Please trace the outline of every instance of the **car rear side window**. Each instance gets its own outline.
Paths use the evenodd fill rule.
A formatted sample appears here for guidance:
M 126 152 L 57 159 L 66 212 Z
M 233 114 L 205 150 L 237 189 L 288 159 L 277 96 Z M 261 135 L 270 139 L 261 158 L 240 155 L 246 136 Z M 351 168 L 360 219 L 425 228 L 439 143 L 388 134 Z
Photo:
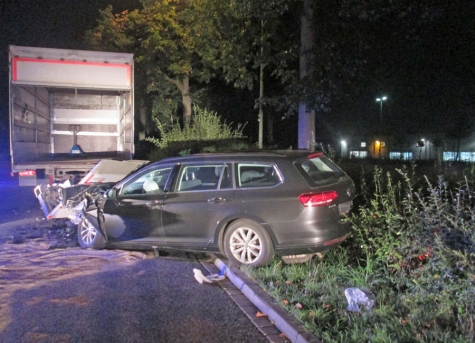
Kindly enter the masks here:
M 319 185 L 325 184 L 337 181 L 341 177 L 346 174 L 335 164 L 328 158 L 322 154 L 313 154 L 315 155 L 310 155 L 308 159 L 301 160 L 296 162 L 295 164 L 297 168 L 308 182 L 312 185 L 312 184 Z
M 254 164 L 238 163 L 236 165 L 237 185 L 239 188 L 262 187 L 271 187 L 276 185 L 280 183 L 281 179 L 278 172 L 273 164 Z

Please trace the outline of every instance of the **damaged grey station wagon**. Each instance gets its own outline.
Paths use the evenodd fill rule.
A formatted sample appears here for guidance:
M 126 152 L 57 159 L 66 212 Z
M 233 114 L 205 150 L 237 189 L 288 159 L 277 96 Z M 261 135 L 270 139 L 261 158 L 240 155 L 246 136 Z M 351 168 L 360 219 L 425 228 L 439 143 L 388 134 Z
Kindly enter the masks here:
M 314 254 L 339 245 L 350 232 L 350 226 L 341 219 L 351 208 L 356 187 L 350 177 L 321 152 L 283 150 L 252 152 L 208 154 L 201 154 L 169 158 L 149 164 L 128 176 L 105 192 L 104 196 L 83 205 L 73 221 L 78 225 L 78 241 L 83 248 L 168 249 L 224 254 L 233 265 L 244 264 L 255 267 L 266 265 L 277 254 L 289 263 L 306 261 Z

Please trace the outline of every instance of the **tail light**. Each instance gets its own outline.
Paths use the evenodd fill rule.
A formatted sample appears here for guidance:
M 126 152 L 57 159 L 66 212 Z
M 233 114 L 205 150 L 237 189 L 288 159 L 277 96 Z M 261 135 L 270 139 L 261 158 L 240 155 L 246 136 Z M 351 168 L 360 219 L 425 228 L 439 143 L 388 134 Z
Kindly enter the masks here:
M 308 157 L 308 159 L 320 158 L 320 157 L 324 156 L 323 152 L 317 152 L 310 154 Z
M 25 170 L 27 171 L 23 171 L 19 172 L 19 176 L 22 177 L 29 177 L 36 176 L 36 170 Z
M 329 204 L 336 200 L 338 197 L 338 195 L 336 191 L 326 191 L 328 192 L 316 193 L 310 193 L 300 194 L 299 199 L 303 205 L 307 207 L 324 206 Z

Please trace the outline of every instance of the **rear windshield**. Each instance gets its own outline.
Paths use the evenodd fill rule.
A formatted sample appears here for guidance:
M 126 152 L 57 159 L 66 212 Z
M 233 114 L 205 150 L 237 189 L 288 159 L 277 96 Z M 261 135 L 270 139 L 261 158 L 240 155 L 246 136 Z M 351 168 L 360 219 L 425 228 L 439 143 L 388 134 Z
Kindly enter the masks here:
M 310 185 L 320 185 L 338 181 L 342 177 L 346 175 L 339 167 L 328 158 L 322 154 L 316 154 L 310 156 L 306 159 L 298 161 L 295 164 L 297 168 Z

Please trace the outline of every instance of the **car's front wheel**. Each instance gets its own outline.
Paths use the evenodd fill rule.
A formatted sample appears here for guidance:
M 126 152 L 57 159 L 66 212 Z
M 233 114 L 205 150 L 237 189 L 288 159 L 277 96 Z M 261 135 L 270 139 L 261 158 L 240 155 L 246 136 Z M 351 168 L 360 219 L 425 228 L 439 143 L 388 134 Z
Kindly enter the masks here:
M 85 249 L 87 248 L 98 249 L 103 249 L 105 245 L 105 240 L 101 233 L 99 233 L 98 229 L 87 219 L 83 219 L 78 226 L 78 242 L 81 247 Z
M 242 265 L 242 264 L 254 267 L 258 267 L 266 265 L 273 257 L 275 252 L 271 239 L 265 230 L 258 224 L 250 220 L 238 220 L 230 225 L 226 231 L 224 238 L 224 251 L 231 264 L 238 266 Z

